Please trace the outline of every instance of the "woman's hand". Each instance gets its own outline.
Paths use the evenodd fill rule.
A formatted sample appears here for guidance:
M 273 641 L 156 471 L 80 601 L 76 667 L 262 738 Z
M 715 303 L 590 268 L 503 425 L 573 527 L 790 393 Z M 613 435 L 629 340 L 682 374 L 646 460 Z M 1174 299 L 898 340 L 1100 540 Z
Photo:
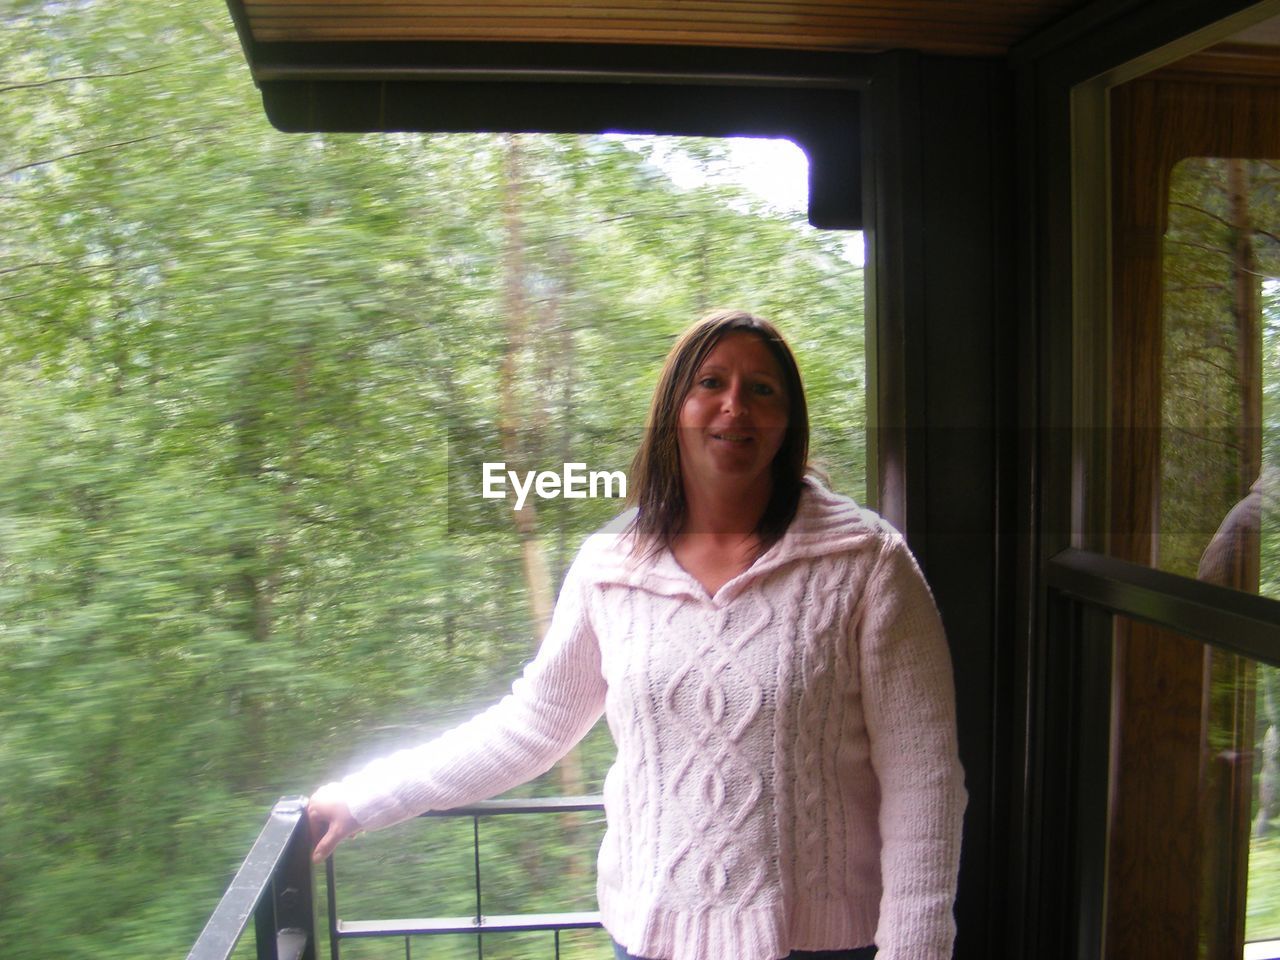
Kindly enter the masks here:
M 308 807 L 309 833 L 313 848 L 312 861 L 318 864 L 328 858 L 339 843 L 359 830 L 359 824 L 344 801 L 335 796 L 330 786 L 324 786 L 309 798 Z

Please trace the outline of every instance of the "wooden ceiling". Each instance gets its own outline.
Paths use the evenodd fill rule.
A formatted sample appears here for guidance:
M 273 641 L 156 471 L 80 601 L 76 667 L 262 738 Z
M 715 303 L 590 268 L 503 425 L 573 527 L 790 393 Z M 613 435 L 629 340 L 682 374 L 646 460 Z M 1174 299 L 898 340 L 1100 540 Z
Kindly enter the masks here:
M 1080 0 L 736 0 L 497 0 L 470 4 L 454 0 L 242 0 L 246 24 L 255 43 L 404 41 L 423 42 L 539 42 L 661 45 L 819 51 L 872 52 L 903 48 L 950 55 L 1001 56 L 1014 44 L 1081 5 Z

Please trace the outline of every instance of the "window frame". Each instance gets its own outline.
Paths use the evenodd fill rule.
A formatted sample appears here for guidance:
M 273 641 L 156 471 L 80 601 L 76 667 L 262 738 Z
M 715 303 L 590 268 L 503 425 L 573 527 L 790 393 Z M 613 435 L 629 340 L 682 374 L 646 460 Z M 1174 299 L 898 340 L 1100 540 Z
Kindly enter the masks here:
M 1267 663 L 1280 663 L 1279 603 L 1105 556 L 1110 465 L 1106 428 L 1111 422 L 1108 384 L 1111 354 L 1110 217 L 1107 90 L 1112 86 L 1171 62 L 1250 24 L 1280 14 L 1280 3 L 1178 1 L 1130 4 L 1115 12 L 1093 5 L 1015 51 L 1024 176 L 1020 191 L 1029 216 L 1023 224 L 1020 307 L 1037 321 L 1025 352 L 1021 400 L 1036 411 L 1037 436 L 1027 440 L 1018 489 L 1029 504 L 1020 593 L 1028 599 L 1019 612 L 1019 628 L 1029 640 L 1023 654 L 1025 729 L 1019 741 L 1027 761 L 1011 885 L 1020 897 L 1008 955 L 1095 958 L 1104 953 L 1113 690 L 1113 620 L 1122 614 Z

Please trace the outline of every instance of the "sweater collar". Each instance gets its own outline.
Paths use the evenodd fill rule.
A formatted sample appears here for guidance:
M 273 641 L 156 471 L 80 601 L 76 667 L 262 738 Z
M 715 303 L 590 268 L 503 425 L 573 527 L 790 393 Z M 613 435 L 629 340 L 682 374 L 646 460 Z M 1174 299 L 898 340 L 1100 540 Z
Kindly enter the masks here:
M 862 549 L 883 534 L 884 522 L 874 513 L 858 506 L 854 501 L 832 492 L 812 477 L 806 477 L 796 514 L 784 535 L 743 572 L 722 586 L 711 598 L 701 584 L 680 566 L 666 547 L 650 558 L 638 559 L 632 555 L 633 539 L 627 530 L 635 516 L 635 510 L 626 511 L 590 538 L 583 556 L 588 562 L 587 576 L 592 582 L 630 586 L 658 595 L 681 596 L 722 605 L 767 574 L 796 561 Z

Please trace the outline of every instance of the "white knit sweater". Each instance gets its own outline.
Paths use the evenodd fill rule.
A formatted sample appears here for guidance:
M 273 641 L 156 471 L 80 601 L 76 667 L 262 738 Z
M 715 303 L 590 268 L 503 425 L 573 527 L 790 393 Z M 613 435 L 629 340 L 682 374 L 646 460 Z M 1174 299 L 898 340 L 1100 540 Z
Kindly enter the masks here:
M 604 788 L 608 829 L 599 855 L 598 898 L 605 927 L 633 955 L 670 960 L 773 960 L 791 952 L 877 944 L 879 960 L 947 960 L 955 931 L 952 911 L 966 793 L 956 747 L 953 682 L 948 649 L 931 595 L 901 537 L 876 516 L 810 482 L 785 537 L 712 596 L 666 552 L 642 564 L 632 560 L 623 517 L 585 543 L 565 580 L 549 631 L 536 658 L 502 702 L 428 744 L 378 760 L 336 786 L 364 829 L 380 828 L 427 810 L 450 808 L 491 796 L 544 772 L 588 731 L 604 710 L 618 751 Z

